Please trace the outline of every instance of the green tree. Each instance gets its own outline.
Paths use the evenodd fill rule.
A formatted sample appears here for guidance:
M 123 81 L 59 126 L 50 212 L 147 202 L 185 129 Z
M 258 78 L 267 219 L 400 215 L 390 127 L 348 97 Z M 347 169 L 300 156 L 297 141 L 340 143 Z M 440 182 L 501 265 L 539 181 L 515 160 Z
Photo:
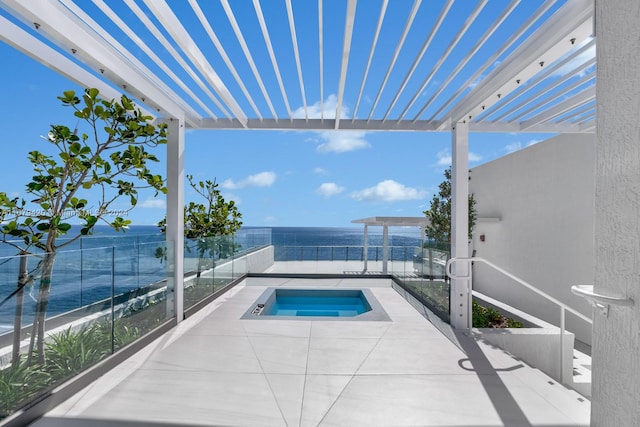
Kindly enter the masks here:
M 38 269 L 40 281 L 27 364 L 31 364 L 35 346 L 39 364 L 44 364 L 44 326 L 51 285 L 56 252 L 83 236 L 92 234 L 95 225 L 100 222 L 107 224 L 117 231 L 123 231 L 131 221 L 120 216 L 112 217 L 110 210 L 115 203 L 124 200 L 131 210 L 137 203 L 139 190 L 146 187 L 165 194 L 164 178 L 149 171 L 148 165 L 159 160 L 145 148 L 166 144 L 166 124 L 155 126 L 151 123 L 153 118 L 145 115 L 124 94 L 118 101 L 101 99 L 98 89 L 90 88 L 79 98 L 74 91 L 66 91 L 58 98 L 64 106 L 72 109 L 77 125 L 74 131 L 64 125 L 52 125 L 46 139 L 51 154 L 35 150 L 28 153 L 28 159 L 35 173 L 25 189 L 33 198 L 29 203 L 21 198 L 9 199 L 4 192 L 0 196 L 3 242 L 15 247 L 21 255 L 32 254 L 36 248 L 42 254 Z M 77 233 L 71 233 L 71 224 L 66 220 L 77 216 L 81 226 Z M 69 234 L 75 234 L 60 244 L 57 238 Z M 78 126 L 88 131 L 78 136 Z M 29 278 L 18 281 L 23 284 Z
M 429 210 L 424 211 L 425 216 L 430 220 L 430 224 L 425 227 L 425 237 L 430 240 L 434 241 L 437 245 L 450 246 L 451 242 L 451 166 L 444 171 L 445 180 L 439 184 L 439 192 L 433 196 Z M 475 226 L 477 215 L 475 207 L 476 201 L 471 193 L 468 199 L 469 219 L 468 238 L 471 239 L 473 227 Z
M 192 189 L 205 199 L 206 203 L 189 202 L 184 209 L 184 232 L 185 238 L 195 242 L 195 249 L 198 255 L 198 262 L 196 276 L 196 282 L 200 279 L 202 271 L 214 266 L 213 260 L 217 256 L 226 256 L 233 252 L 235 246 L 232 241 L 223 237 L 232 235 L 241 228 L 242 224 L 241 220 L 242 216 L 233 200 L 227 202 L 221 194 L 217 182 L 208 180 L 195 183 L 192 175 L 187 175 L 188 182 Z M 157 224 L 166 233 L 166 217 Z M 186 250 L 192 250 L 188 245 Z

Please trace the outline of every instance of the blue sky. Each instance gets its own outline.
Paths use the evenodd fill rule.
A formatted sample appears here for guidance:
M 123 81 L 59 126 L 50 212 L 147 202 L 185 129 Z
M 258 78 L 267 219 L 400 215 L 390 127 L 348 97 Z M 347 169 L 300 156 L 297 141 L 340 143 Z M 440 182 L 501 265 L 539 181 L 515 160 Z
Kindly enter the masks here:
M 187 130 L 186 135 L 185 171 L 197 180 L 216 180 L 227 200 L 235 199 L 246 226 L 352 226 L 351 220 L 374 216 L 422 216 L 443 177 L 443 172 L 450 163 L 451 133 L 341 132 L 223 131 Z M 24 188 L 32 174 L 27 154 L 31 149 L 47 150 L 47 142 L 40 137 L 47 133 L 51 124 L 75 125 L 71 111 L 62 107 L 56 97 L 70 89 L 80 91 L 84 89 L 0 41 L 0 55 L 4 63 L 2 75 L 3 113 L 0 117 L 4 152 L 3 165 L 0 171 L 0 190 L 12 196 L 29 197 Z M 470 134 L 470 168 L 552 136 L 548 134 L 477 134 Z M 134 224 L 154 224 L 164 216 L 165 200 L 144 191 L 138 206 L 127 214 Z M 307 98 L 308 109 L 319 112 L 319 101 L 310 94 Z M 162 163 L 155 168 L 156 172 L 164 174 L 164 146 L 156 152 Z M 324 107 L 328 110 L 335 102 L 335 95 L 325 91 Z M 187 188 L 185 194 L 187 201 L 198 201 L 195 193 Z M 345 104 L 342 111 L 347 116 L 354 106 Z M 300 109 L 302 105 L 291 105 L 292 110 Z

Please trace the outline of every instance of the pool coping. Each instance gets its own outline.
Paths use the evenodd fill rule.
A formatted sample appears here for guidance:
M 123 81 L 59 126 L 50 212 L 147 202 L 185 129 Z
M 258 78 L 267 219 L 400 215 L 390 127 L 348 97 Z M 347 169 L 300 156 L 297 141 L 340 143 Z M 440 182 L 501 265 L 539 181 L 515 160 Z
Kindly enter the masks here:
M 369 288 L 351 287 L 342 287 L 338 290 L 334 289 L 311 287 L 300 287 L 296 286 L 290 287 L 273 286 L 267 288 L 249 307 L 245 313 L 240 318 L 244 320 L 287 320 L 310 321 L 316 320 L 329 321 L 392 321 L 382 306 L 373 293 Z M 345 317 L 311 316 L 279 316 L 254 314 L 257 305 L 266 305 L 270 299 L 274 297 L 276 290 L 301 290 L 334 291 L 359 291 L 363 293 L 371 309 L 371 310 L 355 316 Z

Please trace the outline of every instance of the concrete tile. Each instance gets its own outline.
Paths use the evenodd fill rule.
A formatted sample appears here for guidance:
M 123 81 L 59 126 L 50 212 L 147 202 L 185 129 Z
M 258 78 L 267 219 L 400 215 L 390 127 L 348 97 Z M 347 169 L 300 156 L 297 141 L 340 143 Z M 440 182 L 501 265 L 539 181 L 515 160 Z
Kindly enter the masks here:
M 300 320 L 288 320 L 266 319 L 254 320 L 248 319 L 241 320 L 243 328 L 247 336 L 279 336 L 305 338 L 310 336 L 312 322 Z
M 352 379 L 324 419 L 320 426 L 437 426 L 497 426 L 502 425 L 500 417 L 491 404 L 475 376 L 427 375 L 358 375 Z
M 129 379 L 118 387 L 118 393 L 105 396 L 85 412 L 82 416 L 97 418 L 165 423 L 240 426 L 256 425 L 263 426 L 287 426 L 264 374 L 246 374 L 219 372 L 179 372 L 164 370 L 144 370 L 137 372 Z
M 381 338 L 391 326 L 392 323 L 387 321 L 351 321 L 347 322 L 333 321 L 314 321 L 311 325 L 311 338 Z
M 304 374 L 306 371 L 309 346 L 309 338 L 303 338 L 280 337 L 270 336 L 251 336 L 249 340 L 257 357 L 263 372 L 277 374 Z
M 407 322 L 403 323 L 397 322 L 392 322 L 391 324 L 384 334 L 384 339 L 402 339 L 400 340 L 412 339 L 419 340 L 433 338 L 438 338 L 442 337 L 442 333 L 431 324 L 425 320 L 420 322 Z
M 259 286 L 267 287 L 272 286 L 280 286 L 290 281 L 290 278 L 268 277 L 251 277 L 244 280 L 246 285 L 246 286 L 250 287 Z
M 390 339 L 385 336 L 379 342 L 358 370 L 358 374 L 456 374 L 462 375 L 475 373 L 464 369 L 462 363 L 467 359 L 466 355 L 443 338 L 432 338 L 405 340 Z
M 150 356 L 143 369 L 155 370 L 159 369 L 189 371 L 261 373 L 262 369 L 247 337 L 227 336 L 204 336 L 184 335 L 169 346 L 161 349 Z
M 547 404 L 570 419 L 578 422 L 582 425 L 589 425 L 590 421 L 590 409 L 591 405 L 590 401 L 575 391 L 570 389 L 563 385 L 550 379 L 547 375 L 536 369 L 524 369 L 511 372 L 498 372 L 499 376 L 510 389 L 522 393 L 526 391 L 534 393 L 540 398 L 544 400 Z
M 351 379 L 351 375 L 307 375 L 305 384 L 302 416 L 300 424 L 301 427 L 313 427 L 318 426 L 342 392 Z
M 275 398 L 276 402 L 285 421 L 288 426 L 299 426 L 302 414 L 302 410 L 305 382 L 305 375 L 271 374 L 267 374 L 266 377 Z
M 390 285 L 391 279 L 385 279 L 369 278 L 365 279 L 359 278 L 345 278 L 340 280 L 339 286 L 342 287 L 365 288 L 363 287 L 372 288 L 379 288 L 377 287 L 388 288 Z
M 350 338 L 312 338 L 310 343 L 309 354 L 307 369 L 307 374 L 354 374 L 367 358 L 379 340 L 372 338 L 362 338 L 358 339 Z
M 523 383 L 514 373 L 500 373 L 495 376 L 490 376 L 499 385 L 508 391 L 533 425 L 569 425 L 573 426 L 584 425 L 589 425 L 590 419 L 590 404 L 586 401 L 580 402 L 576 400 L 572 401 L 563 386 L 558 384 L 552 385 L 547 383 L 545 388 L 542 384 Z M 500 396 L 497 392 L 493 397 L 495 401 L 501 401 Z M 491 396 L 494 389 L 490 388 L 486 392 Z M 532 372 L 532 369 L 522 370 Z

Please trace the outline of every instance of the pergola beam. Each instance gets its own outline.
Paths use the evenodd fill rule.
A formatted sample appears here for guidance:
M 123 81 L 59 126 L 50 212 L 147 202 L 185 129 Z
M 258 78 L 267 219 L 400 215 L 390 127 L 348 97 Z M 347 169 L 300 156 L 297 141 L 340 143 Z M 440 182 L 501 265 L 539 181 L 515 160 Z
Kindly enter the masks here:
M 184 114 L 185 109 L 172 100 L 171 94 L 158 88 L 156 84 L 151 82 L 138 68 L 133 67 L 130 62 L 123 60 L 122 56 L 109 44 L 94 31 L 98 29 L 90 28 L 67 9 L 63 8 L 60 3 L 43 0 L 36 0 L 25 2 L 14 0 L 3 0 L 3 4 L 26 22 L 30 24 L 37 23 L 38 31 L 70 53 L 97 73 L 101 71 L 104 76 L 125 91 L 142 100 L 146 105 L 151 106 L 156 110 L 156 115 L 176 117 Z M 201 117 L 189 115 L 185 118 L 194 126 Z
M 473 118 L 499 101 L 501 95 L 506 95 L 518 86 L 518 81 L 523 82 L 537 74 L 543 66 L 554 62 L 569 50 L 573 43 L 580 42 L 592 34 L 593 24 L 593 0 L 576 0 L 567 3 L 541 25 L 539 29 L 513 51 L 506 60 L 502 62 L 489 78 L 485 79 L 476 86 L 448 115 L 453 123 L 463 119 Z

